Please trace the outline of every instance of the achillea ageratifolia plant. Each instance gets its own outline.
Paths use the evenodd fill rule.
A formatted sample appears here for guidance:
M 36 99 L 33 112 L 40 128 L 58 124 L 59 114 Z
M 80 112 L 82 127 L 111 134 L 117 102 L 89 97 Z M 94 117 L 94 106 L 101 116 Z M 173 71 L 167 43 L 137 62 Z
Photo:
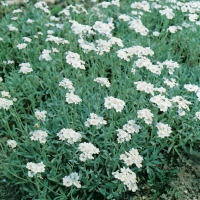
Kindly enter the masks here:
M 198 43 L 200 27 L 200 21 L 199 17 L 200 5 L 199 1 L 129 1 L 112 0 L 99 3 L 98 0 L 90 0 L 86 6 L 79 4 L 67 5 L 62 9 L 50 9 L 45 2 L 40 1 L 34 4 L 30 1 L 24 1 L 24 7 L 12 9 L 6 5 L 6 1 L 2 1 L 0 7 L 5 14 L 0 23 L 1 30 L 0 35 L 0 100 L 1 154 L 0 158 L 2 175 L 10 185 L 18 185 L 21 199 L 93 199 L 97 198 L 114 199 L 121 198 L 126 191 L 135 192 L 141 188 L 144 180 L 153 179 L 157 171 L 161 171 L 168 158 L 179 153 L 185 148 L 192 149 L 196 147 L 200 139 L 199 132 L 200 113 L 199 56 L 199 47 Z

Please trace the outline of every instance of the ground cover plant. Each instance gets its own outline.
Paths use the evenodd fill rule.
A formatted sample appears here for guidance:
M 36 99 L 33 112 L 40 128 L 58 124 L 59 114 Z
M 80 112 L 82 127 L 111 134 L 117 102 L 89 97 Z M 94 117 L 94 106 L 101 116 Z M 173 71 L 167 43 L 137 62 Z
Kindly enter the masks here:
M 34 3 L 25 1 L 21 8 L 16 7 L 10 10 L 5 1 L 1 1 L 2 16 L 0 24 L 1 29 L 0 36 L 0 85 L 1 93 L 0 102 L 1 154 L 0 158 L 1 166 L 1 176 L 5 184 L 17 186 L 18 195 L 23 199 L 121 199 L 128 192 L 134 193 L 141 190 L 142 186 L 146 182 L 153 186 L 159 178 L 164 186 L 158 185 L 162 190 L 168 182 L 168 175 L 175 172 L 164 173 L 163 165 L 172 160 L 185 151 L 190 152 L 199 150 L 200 91 L 199 80 L 200 68 L 199 64 L 200 58 L 199 40 L 200 24 L 199 18 L 200 6 L 199 1 L 178 1 L 174 0 L 156 1 L 121 1 L 116 0 L 101 2 L 93 0 L 82 4 L 65 1 L 65 7 L 55 7 L 50 9 L 46 3 L 41 1 Z M 159 198 L 159 191 L 155 197 Z

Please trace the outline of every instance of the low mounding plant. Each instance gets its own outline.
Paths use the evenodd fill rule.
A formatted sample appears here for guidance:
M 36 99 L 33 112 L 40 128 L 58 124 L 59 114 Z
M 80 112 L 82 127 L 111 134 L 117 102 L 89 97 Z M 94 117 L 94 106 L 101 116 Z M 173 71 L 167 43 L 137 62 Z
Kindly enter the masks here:
M 134 192 L 140 189 L 145 180 L 153 185 L 158 173 L 166 179 L 162 167 L 171 157 L 186 149 L 195 149 L 200 139 L 199 128 L 200 113 L 199 60 L 199 39 L 200 23 L 199 19 L 200 5 L 198 1 L 178 1 L 174 0 L 158 1 L 124 1 L 114 0 L 99 3 L 92 0 L 86 5 L 87 9 L 81 4 L 70 4 L 65 3 L 66 7 L 56 7 L 51 10 L 45 2 L 39 1 L 34 4 L 27 2 L 21 8 L 10 9 L 3 0 L 1 5 L 4 15 L 0 23 L 0 94 L 1 176 L 8 185 L 14 185 L 18 187 L 20 199 L 60 200 L 71 199 L 115 199 L 122 198 L 126 191 Z

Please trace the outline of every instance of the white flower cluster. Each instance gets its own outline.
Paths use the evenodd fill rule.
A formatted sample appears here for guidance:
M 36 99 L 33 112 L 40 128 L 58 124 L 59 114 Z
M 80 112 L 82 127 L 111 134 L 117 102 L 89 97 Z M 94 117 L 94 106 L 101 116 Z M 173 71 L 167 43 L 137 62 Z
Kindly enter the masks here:
M 168 137 L 170 134 L 171 133 L 172 133 L 171 127 L 167 124 L 164 124 L 160 122 L 158 123 L 157 123 L 156 127 L 158 128 L 158 132 L 157 133 L 160 138 Z
M 32 131 L 30 132 L 31 138 L 30 136 L 31 140 L 35 141 L 39 141 L 41 143 L 46 143 L 46 138 L 48 135 L 46 131 L 38 130 L 34 130 L 36 131 Z
M 57 45 L 62 44 L 69 44 L 69 41 L 62 38 L 56 37 L 52 35 L 48 35 L 46 40 L 44 41 L 52 41 L 56 43 Z
M 47 112 L 46 111 L 42 111 L 36 110 L 35 113 L 35 117 L 39 120 L 45 121 L 46 116 Z
M 7 140 L 7 145 L 12 148 L 15 148 L 17 146 L 17 142 L 14 140 Z
M 145 47 L 145 48 L 141 46 L 133 46 L 133 47 L 121 49 L 117 51 L 117 56 L 120 58 L 125 60 L 129 62 L 130 60 L 133 56 L 134 55 L 139 56 L 137 57 L 148 56 L 148 55 L 153 56 L 154 54 L 154 52 L 149 48 L 151 47 Z
M 39 57 L 40 62 L 42 60 L 44 60 L 48 61 L 52 60 L 51 56 L 50 55 L 51 51 L 49 50 L 44 49 L 42 52 L 42 53 Z
M 172 105 L 169 99 L 164 96 L 160 94 L 152 97 L 151 97 L 150 101 L 155 104 L 157 105 L 160 110 L 161 111 L 165 112 L 169 109 L 168 108 L 172 106 Z
M 143 57 L 143 56 L 137 60 L 134 64 L 133 66 L 137 66 L 139 68 L 145 67 L 145 68 L 153 73 L 160 75 L 163 68 L 161 67 L 163 66 L 157 65 L 153 65 L 150 59 L 146 57 Z
M 72 92 L 68 93 L 66 93 L 66 102 L 69 104 L 73 103 L 78 104 L 83 101 L 82 100 L 78 95 L 76 95 Z
M 84 7 L 85 6 L 80 5 L 82 4 L 77 4 L 76 6 L 70 5 L 68 6 L 58 13 L 58 15 L 64 14 L 67 18 L 68 17 L 70 16 L 70 8 L 72 13 L 73 12 L 77 14 L 84 13 L 84 14 L 88 14 L 88 13 Z
M 154 95 L 154 85 L 150 83 L 148 83 L 144 81 L 137 81 L 139 82 L 134 82 L 135 86 L 136 84 L 136 89 L 139 91 L 143 91 L 147 93 L 147 94 L 151 94 Z
M 81 37 L 78 41 L 79 45 L 82 49 L 84 53 L 87 53 L 91 51 L 96 51 L 96 47 L 95 47 L 94 43 L 91 42 L 91 43 L 87 41 L 82 38 Z
M 99 152 L 100 152 L 98 148 L 95 147 L 92 143 L 88 143 L 84 142 L 85 143 L 80 143 L 78 149 L 78 150 L 82 152 L 79 157 L 79 159 L 83 162 L 84 162 L 88 159 L 94 159 L 93 154 L 99 154 Z
M 141 2 L 135 2 L 131 4 L 131 8 L 136 9 L 142 10 L 147 12 L 151 12 L 150 9 L 150 5 L 147 1 L 143 1 Z
M 165 65 L 168 70 L 169 70 L 169 74 L 173 74 L 176 68 L 179 68 L 181 66 L 176 62 L 171 60 L 167 60 L 163 62 L 162 65 Z
M 149 31 L 143 24 L 141 20 L 139 19 L 131 19 L 133 20 L 129 21 L 129 27 L 131 30 L 135 30 L 136 33 L 139 33 L 143 36 L 147 36 L 147 35 Z
M 29 171 L 28 172 L 28 176 L 31 177 L 35 176 L 37 173 L 45 172 L 45 164 L 44 166 L 43 162 L 38 163 L 28 162 L 26 166 L 26 167 Z
M 12 11 L 13 14 L 20 13 L 22 13 L 22 10 L 20 9 L 16 9 Z
M 139 118 L 143 118 L 146 124 L 152 124 L 153 118 L 154 117 L 153 113 L 150 113 L 152 112 L 148 109 L 141 109 L 143 110 L 138 110 L 137 113 L 137 117 Z
M 199 120 L 200 120 L 200 111 L 199 111 L 195 113 L 195 118 Z
M 126 22 L 126 21 L 130 21 L 132 18 L 128 15 L 124 14 L 120 14 L 122 15 L 119 15 L 118 19 L 122 20 Z
M 23 44 L 18 44 L 17 47 L 19 50 L 26 48 L 27 44 L 25 43 L 21 43 Z
M 126 123 L 128 124 L 123 125 L 123 129 L 119 129 L 117 130 L 118 134 L 117 133 L 118 138 L 117 139 L 118 143 L 121 143 L 125 141 L 130 141 L 131 137 L 131 134 L 138 133 L 141 128 L 140 126 L 136 124 L 134 120 L 130 120 Z
M 72 129 L 67 129 L 63 128 L 64 129 L 61 129 L 59 133 L 57 133 L 58 138 L 59 136 L 59 140 L 63 140 L 61 141 L 68 140 L 66 141 L 70 144 L 72 144 L 80 140 L 81 140 L 82 136 L 79 132 L 76 132 Z
M 83 25 L 74 20 L 71 20 L 68 22 L 72 23 L 71 29 L 74 33 L 75 34 L 81 36 L 83 36 L 85 34 L 90 35 L 94 35 L 95 33 L 92 29 L 92 27 L 88 25 Z
M 80 38 L 78 41 L 79 45 L 83 50 L 84 53 L 89 53 L 87 52 L 93 51 L 97 52 L 98 55 L 102 55 L 106 52 L 110 52 L 111 47 L 116 44 L 121 47 L 123 47 L 124 46 L 122 40 L 120 38 L 112 37 L 107 41 L 108 40 L 99 39 L 94 42 L 97 44 L 95 44 L 91 42 L 91 43 L 87 41 L 83 40 L 83 38 Z
M 101 128 L 102 125 L 106 125 L 108 123 L 103 119 L 104 118 L 97 115 L 98 114 L 90 113 L 90 119 L 89 117 L 85 123 L 85 127 L 86 125 L 88 127 L 92 125 L 97 127 L 97 129 Z
M 107 53 L 110 52 L 111 44 L 109 43 L 110 42 L 105 40 L 99 39 L 97 41 L 96 39 L 97 46 L 95 50 L 96 51 L 98 55 L 103 55 L 106 51 Z
M 109 78 L 106 78 L 98 77 L 94 79 L 95 82 L 100 83 L 101 87 L 102 86 L 110 87 L 110 83 L 108 79 Z
M 11 99 L 13 100 L 8 99 L 6 99 L 11 97 L 10 96 L 9 92 L 2 91 L 1 94 L 2 98 L 0 98 L 0 110 L 2 108 L 6 110 L 8 110 L 10 107 L 11 105 L 12 107 L 13 103 L 16 99 Z M 3 97 L 7 97 L 5 98 Z
M 66 53 L 66 61 L 67 63 L 72 65 L 75 69 L 85 69 L 85 65 L 84 67 L 85 62 L 80 59 L 80 55 L 78 53 L 74 53 L 70 51 L 69 51 L 67 52 Z
M 24 42 L 29 42 L 29 43 L 33 40 L 31 38 L 27 37 L 23 37 Z
M 28 73 L 32 72 L 33 70 L 30 65 L 30 63 L 22 63 L 18 65 L 21 67 L 19 71 L 19 73 L 27 74 Z
M 164 78 L 164 83 L 170 87 L 171 88 L 172 88 L 178 85 L 179 84 L 175 82 L 177 81 L 173 78 L 170 79 Z
M 12 31 L 18 32 L 18 28 L 17 28 L 12 24 L 10 24 L 7 26 L 10 32 L 11 31 L 14 32 Z
M 162 94 L 162 93 L 166 93 L 166 89 L 163 87 L 154 87 L 154 91 L 156 91 Z
M 195 13 L 193 14 L 188 14 L 188 18 L 191 22 L 195 22 L 199 17 L 199 15 Z
M 106 8 L 111 5 L 115 5 L 119 7 L 120 5 L 120 1 L 118 0 L 111 0 L 113 1 L 109 2 L 104 1 L 96 5 L 99 6 L 103 6 L 101 7 Z M 91 0 L 91 2 L 96 2 L 96 0 Z
M 63 177 L 63 185 L 67 187 L 69 187 L 73 185 L 77 187 L 77 188 L 81 188 L 81 185 L 79 179 L 80 178 L 78 174 L 79 173 L 73 172 L 68 176 Z
M 39 2 L 38 2 L 34 4 L 35 8 L 37 8 L 43 10 L 45 13 L 50 14 L 50 9 L 49 11 L 48 6 L 46 2 L 42 1 L 41 1 Z
M 192 92 L 196 92 L 200 89 L 197 85 L 189 84 L 185 84 L 184 87 L 187 91 Z
M 111 17 L 109 23 L 104 23 L 100 21 L 96 21 L 94 25 L 93 24 L 93 29 L 98 32 L 102 35 L 104 35 L 108 37 L 108 38 L 112 37 L 111 31 L 114 29 L 113 19 Z
M 125 154 L 121 154 L 120 156 L 120 160 L 123 160 L 127 166 L 129 166 L 133 164 L 134 164 L 139 168 L 143 167 L 142 166 L 143 157 L 139 155 L 139 153 L 137 149 L 132 148 L 129 152 L 125 152 Z
M 105 98 L 104 106 L 108 109 L 114 108 L 116 111 L 117 112 L 121 112 L 123 109 L 125 105 L 125 102 L 122 100 L 115 98 L 111 96 Z
M 168 7 L 167 6 L 164 10 L 160 10 L 159 12 L 161 15 L 165 15 L 168 19 L 173 19 L 175 15 L 173 12 L 173 9 L 172 9 Z
M 12 64 L 16 63 L 12 60 L 9 60 L 5 61 L 4 59 L 3 64 L 7 65 Z
M 4 97 L 10 98 L 11 97 L 9 92 L 5 91 L 1 91 L 1 96 Z
M 171 33 L 175 33 L 179 30 L 182 30 L 182 27 L 178 26 L 170 26 L 167 28 L 167 32 L 168 31 Z
M 191 105 L 192 103 L 186 100 L 181 96 L 176 96 L 172 98 L 171 101 L 172 102 L 177 104 L 179 110 L 178 111 L 180 116 L 181 116 L 185 115 L 185 111 L 182 109 L 185 109 L 189 111 L 190 110 L 188 105 Z
M 73 93 L 75 90 L 74 86 L 73 88 L 73 83 L 68 79 L 67 78 L 63 78 L 63 79 L 59 84 L 59 86 L 65 87 L 63 88 L 70 90 L 68 91 Z
M 114 177 L 118 179 L 124 183 L 124 185 L 126 185 L 130 191 L 135 192 L 138 188 L 136 182 L 137 184 L 136 178 L 136 174 L 128 168 L 124 168 L 124 167 L 120 169 L 121 173 L 120 173 L 118 169 L 117 171 L 112 173 L 113 176 L 114 174 Z

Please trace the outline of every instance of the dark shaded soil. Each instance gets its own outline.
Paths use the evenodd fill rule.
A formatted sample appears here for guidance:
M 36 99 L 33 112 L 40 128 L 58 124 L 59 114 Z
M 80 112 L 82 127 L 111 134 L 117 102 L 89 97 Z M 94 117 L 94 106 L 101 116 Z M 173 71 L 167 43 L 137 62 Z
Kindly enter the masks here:
M 143 192 L 136 192 L 133 197 L 130 198 L 130 200 L 200 200 L 200 154 L 196 155 L 188 154 L 179 158 L 178 159 L 178 167 L 177 165 L 178 172 L 176 177 L 175 179 L 170 181 L 168 189 L 162 194 L 158 196 L 160 197 L 155 197 L 156 190 L 155 190 L 151 188 L 147 185 L 145 185 L 143 190 L 141 191 Z

